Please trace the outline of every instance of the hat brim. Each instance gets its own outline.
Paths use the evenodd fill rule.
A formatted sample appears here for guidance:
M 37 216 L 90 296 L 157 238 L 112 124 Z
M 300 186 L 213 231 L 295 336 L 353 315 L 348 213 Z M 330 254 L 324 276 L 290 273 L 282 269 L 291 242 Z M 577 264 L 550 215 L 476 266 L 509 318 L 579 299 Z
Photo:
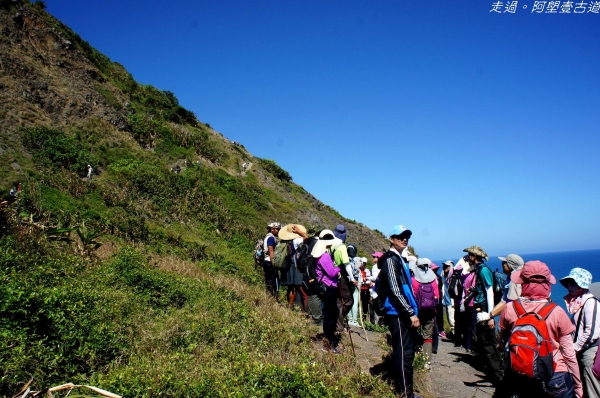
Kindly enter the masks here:
M 325 252 L 326 251 L 328 246 L 334 245 L 339 243 L 340 244 L 344 243 L 338 238 L 332 238 L 334 239 L 326 240 L 321 240 L 323 239 L 318 240 L 313 249 L 311 252 L 312 257 L 317 258 L 321 257 Z
M 559 280 L 560 284 L 566 288 L 569 281 L 573 281 L 571 282 L 577 285 L 577 284 L 574 278 L 570 276 L 569 276 L 562 278 Z
M 521 275 L 522 271 L 523 270 L 517 270 L 519 271 L 514 271 L 512 272 L 510 277 L 512 282 L 517 284 L 521 284 L 525 283 Z M 547 278 L 547 279 L 550 284 L 556 284 L 556 279 L 551 273 L 549 278 Z
M 278 236 L 280 239 L 285 240 L 293 240 L 302 237 L 302 236 L 296 233 L 292 232 L 291 231 L 292 227 L 295 225 L 305 233 L 306 233 L 306 229 L 301 225 L 297 224 L 288 224 L 280 229 Z
M 507 262 L 506 257 L 499 257 L 497 258 L 503 262 L 506 262 L 506 260 Z

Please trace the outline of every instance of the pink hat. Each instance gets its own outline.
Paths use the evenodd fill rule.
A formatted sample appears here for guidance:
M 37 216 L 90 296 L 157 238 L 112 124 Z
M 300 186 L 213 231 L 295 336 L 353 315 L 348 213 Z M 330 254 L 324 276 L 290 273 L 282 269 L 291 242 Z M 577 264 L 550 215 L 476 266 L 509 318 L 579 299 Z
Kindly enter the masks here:
M 375 257 L 380 258 L 384 255 L 382 253 L 377 251 L 377 252 L 372 253 L 372 257 Z
M 521 270 L 511 272 L 511 282 L 519 284 L 528 283 L 532 279 L 544 278 L 546 281 L 537 281 L 535 280 L 530 282 L 548 282 L 551 284 L 556 284 L 556 279 L 551 273 L 547 265 L 539 260 L 533 260 L 525 263 Z
M 435 273 L 440 267 L 438 265 L 432 262 L 431 264 L 431 268 Z

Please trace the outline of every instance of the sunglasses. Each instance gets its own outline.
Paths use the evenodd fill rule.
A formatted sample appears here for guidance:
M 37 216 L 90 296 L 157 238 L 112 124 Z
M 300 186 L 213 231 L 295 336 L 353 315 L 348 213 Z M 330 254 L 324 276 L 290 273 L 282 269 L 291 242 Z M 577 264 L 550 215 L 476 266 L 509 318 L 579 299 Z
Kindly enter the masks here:
M 409 239 L 409 237 L 396 235 L 391 237 L 393 238 L 391 239 L 395 239 L 401 241 L 408 241 Z

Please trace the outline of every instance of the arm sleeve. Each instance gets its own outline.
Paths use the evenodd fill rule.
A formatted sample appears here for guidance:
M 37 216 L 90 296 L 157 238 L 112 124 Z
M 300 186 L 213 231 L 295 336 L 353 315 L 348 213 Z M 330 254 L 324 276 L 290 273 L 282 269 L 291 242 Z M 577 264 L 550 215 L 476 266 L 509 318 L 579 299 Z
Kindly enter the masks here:
M 597 299 L 587 299 L 584 305 L 580 312 L 581 322 L 580 330 L 577 339 L 574 343 L 574 348 L 577 353 L 583 349 L 593 333 L 592 326 L 596 326 L 592 324 L 597 303 Z M 600 320 L 596 319 L 596 323 Z
M 493 288 L 494 287 L 490 286 L 486 288 L 486 294 L 487 300 L 486 298 L 487 306 L 487 312 L 490 313 L 491 313 L 494 306 L 494 297 Z
M 403 280 L 401 272 L 398 268 L 399 268 L 392 257 L 387 259 L 388 272 L 389 276 L 388 279 L 390 296 L 389 299 L 393 302 L 394 306 L 399 313 L 408 317 L 415 315 L 414 311 L 407 298 L 403 293 L 402 284 Z
M 570 374 L 572 376 L 576 392 L 579 397 L 583 397 L 583 392 L 582 383 L 580 378 L 580 374 L 575 352 L 572 341 L 572 337 L 571 334 L 565 334 L 560 336 L 560 349 Z
M 346 265 L 345 263 L 345 267 L 348 277 L 348 279 L 352 282 L 356 281 L 353 275 L 353 266 L 354 258 L 353 261 L 349 262 Z
M 435 299 L 439 301 L 440 300 L 439 293 L 439 285 L 436 277 L 433 282 L 434 293 Z
M 324 253 L 318 260 L 321 266 L 321 267 L 327 275 L 331 278 L 335 278 L 340 271 L 339 267 L 335 267 L 335 266 L 328 253 Z

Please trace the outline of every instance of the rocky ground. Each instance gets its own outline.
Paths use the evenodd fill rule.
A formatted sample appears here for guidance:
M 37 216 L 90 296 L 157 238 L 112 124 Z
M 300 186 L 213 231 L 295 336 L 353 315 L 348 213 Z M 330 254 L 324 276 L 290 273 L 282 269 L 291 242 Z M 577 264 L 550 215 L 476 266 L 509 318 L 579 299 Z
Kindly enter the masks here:
M 440 341 L 437 355 L 433 355 L 431 368 L 430 372 L 416 372 L 415 377 L 415 385 L 419 394 L 425 397 L 448 398 L 487 398 L 493 395 L 494 389 L 473 355 L 466 352 L 461 348 L 455 348 L 452 342 L 448 340 Z M 351 328 L 358 363 L 365 372 L 385 377 L 385 365 L 383 358 L 387 352 L 384 333 L 366 332 L 358 328 Z M 343 349 L 352 350 L 347 345 Z

